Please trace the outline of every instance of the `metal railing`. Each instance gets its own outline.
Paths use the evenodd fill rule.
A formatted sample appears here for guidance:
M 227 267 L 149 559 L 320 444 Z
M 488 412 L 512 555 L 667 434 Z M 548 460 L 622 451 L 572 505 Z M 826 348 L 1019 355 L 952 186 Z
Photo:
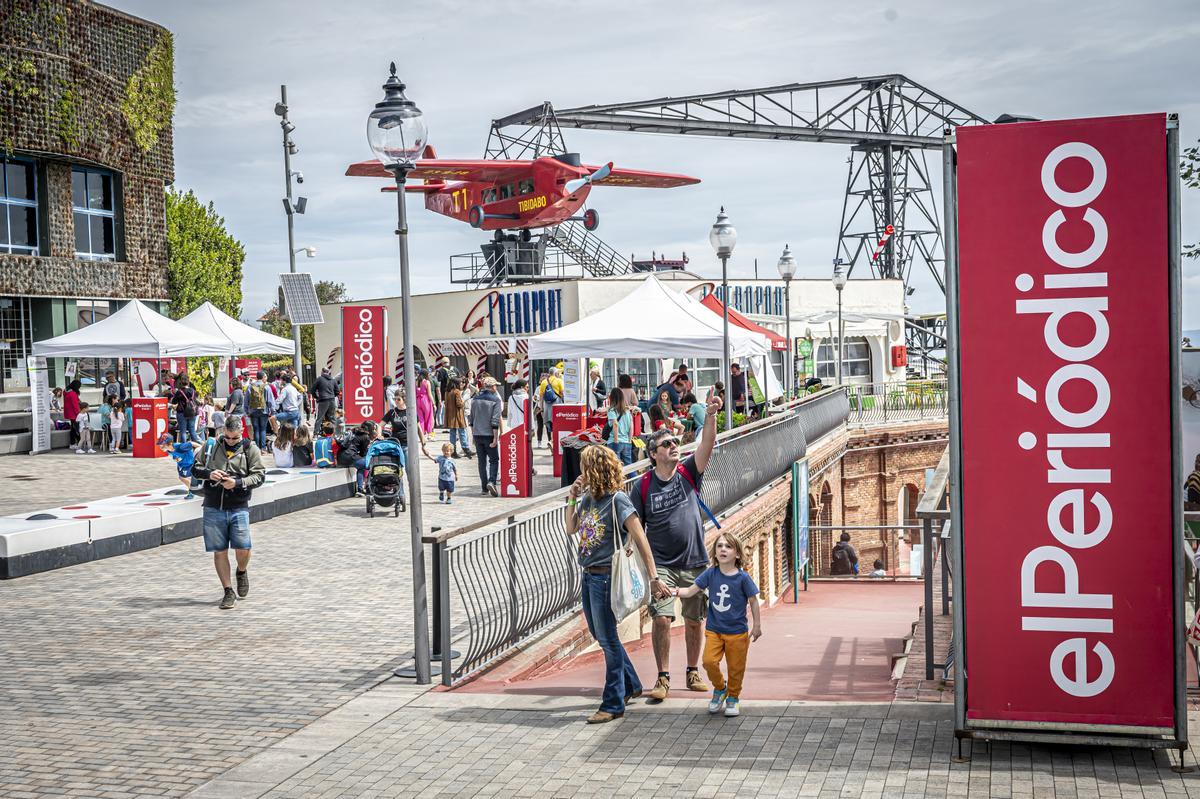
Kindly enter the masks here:
M 579 609 L 581 580 L 572 537 L 566 534 L 563 505 L 568 489 L 563 488 L 501 514 L 452 530 L 435 532 L 423 539 L 433 547 L 434 649 L 441 654 L 441 681 L 448 686 L 464 681 Z M 701 486 L 702 500 L 718 515 L 790 470 L 791 464 L 804 456 L 807 444 L 845 425 L 847 406 L 845 391 L 832 389 L 790 402 L 783 412 L 719 435 Z M 644 459 L 626 468 L 626 491 L 637 491 L 634 483 L 651 464 Z M 453 663 L 452 643 L 464 651 L 457 663 Z M 696 447 L 684 447 L 684 456 Z
M 577 262 L 591 275 L 599 277 L 627 274 L 632 271 L 630 260 L 616 251 L 612 247 L 578 223 L 570 220 L 549 229 L 549 239 Z
M 924 540 L 927 544 L 924 550 L 924 615 L 925 678 L 933 680 L 935 668 L 950 669 L 951 654 L 949 650 L 942 664 L 934 661 L 935 647 L 933 609 L 935 582 L 941 582 L 941 616 L 949 615 L 952 592 L 950 564 L 952 557 L 951 550 L 949 495 L 949 448 L 943 452 L 938 465 L 918 501 L 917 517 L 922 520 Z M 940 560 L 940 581 L 935 578 L 934 563 Z
M 867 579 L 872 576 L 875 561 L 879 559 L 886 574 L 880 576 L 891 580 L 908 581 L 923 579 L 924 561 L 913 572 L 911 558 L 904 558 L 906 547 L 911 555 L 912 547 L 919 546 L 915 533 L 924 529 L 921 524 L 879 525 L 810 525 L 810 548 L 814 542 L 819 542 L 819 553 L 823 560 L 819 571 L 810 579 L 823 580 L 846 580 Z M 850 533 L 857 560 L 858 572 L 844 575 L 831 574 L 832 551 L 843 532 Z
M 850 412 L 850 424 L 859 426 L 931 419 L 947 418 L 948 397 L 946 380 L 911 380 L 902 382 L 859 384 L 848 385 Z

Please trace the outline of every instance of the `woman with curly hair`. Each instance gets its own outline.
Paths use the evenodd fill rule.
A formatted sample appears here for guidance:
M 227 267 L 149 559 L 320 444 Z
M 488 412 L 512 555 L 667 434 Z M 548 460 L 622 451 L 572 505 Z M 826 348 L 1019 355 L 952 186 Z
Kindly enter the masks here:
M 565 530 L 570 535 L 579 534 L 578 558 L 582 571 L 582 605 L 588 628 L 605 655 L 605 682 L 600 708 L 587 719 L 588 724 L 604 723 L 623 716 L 626 703 L 642 694 L 642 686 L 618 635 L 616 619 L 610 604 L 610 590 L 615 528 L 618 524 L 626 529 L 625 546 L 636 546 L 648 568 L 651 581 L 658 579 L 653 556 L 632 502 L 623 490 L 622 465 L 614 452 L 606 446 L 593 445 L 584 450 L 581 456 L 581 476 L 571 485 L 565 513 Z

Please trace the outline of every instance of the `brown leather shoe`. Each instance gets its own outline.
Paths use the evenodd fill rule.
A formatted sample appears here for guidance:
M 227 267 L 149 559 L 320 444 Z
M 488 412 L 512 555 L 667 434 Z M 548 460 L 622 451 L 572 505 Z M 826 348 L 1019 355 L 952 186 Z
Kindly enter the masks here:
M 615 714 L 604 711 L 595 711 L 586 721 L 587 724 L 600 724 L 609 722 L 622 717 L 624 713 Z
M 639 698 L 643 695 L 643 691 L 640 689 L 626 696 L 624 700 L 625 704 L 629 704 L 631 700 Z
M 710 685 L 705 682 L 698 671 L 687 671 L 687 689 L 691 691 L 702 692 L 706 693 L 712 690 Z
M 667 697 L 670 689 L 669 678 L 661 675 L 657 679 L 655 684 L 649 695 L 649 702 L 663 702 Z

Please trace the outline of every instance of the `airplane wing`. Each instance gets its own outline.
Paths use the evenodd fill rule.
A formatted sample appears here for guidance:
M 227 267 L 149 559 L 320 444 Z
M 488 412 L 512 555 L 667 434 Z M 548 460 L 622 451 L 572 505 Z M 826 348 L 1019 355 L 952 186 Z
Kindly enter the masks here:
M 652 188 L 669 188 L 697 184 L 702 181 L 696 178 L 683 175 L 618 168 L 614 167 L 609 175 L 603 179 L 595 181 L 595 185 Z M 582 167 L 592 173 L 601 167 L 594 166 Z
M 414 169 L 407 174 L 410 179 L 480 182 L 497 182 L 528 177 L 533 162 L 528 160 L 474 160 L 418 159 Z M 347 176 L 356 176 L 390 178 L 390 174 L 377 159 L 350 165 L 346 172 Z

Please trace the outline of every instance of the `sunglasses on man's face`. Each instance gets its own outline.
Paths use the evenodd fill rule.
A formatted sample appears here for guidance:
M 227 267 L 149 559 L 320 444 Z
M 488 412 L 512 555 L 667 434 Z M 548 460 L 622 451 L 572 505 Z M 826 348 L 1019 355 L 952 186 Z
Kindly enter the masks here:
M 663 439 L 658 443 L 657 448 L 677 448 L 679 445 L 679 440 L 671 438 L 673 439 Z

